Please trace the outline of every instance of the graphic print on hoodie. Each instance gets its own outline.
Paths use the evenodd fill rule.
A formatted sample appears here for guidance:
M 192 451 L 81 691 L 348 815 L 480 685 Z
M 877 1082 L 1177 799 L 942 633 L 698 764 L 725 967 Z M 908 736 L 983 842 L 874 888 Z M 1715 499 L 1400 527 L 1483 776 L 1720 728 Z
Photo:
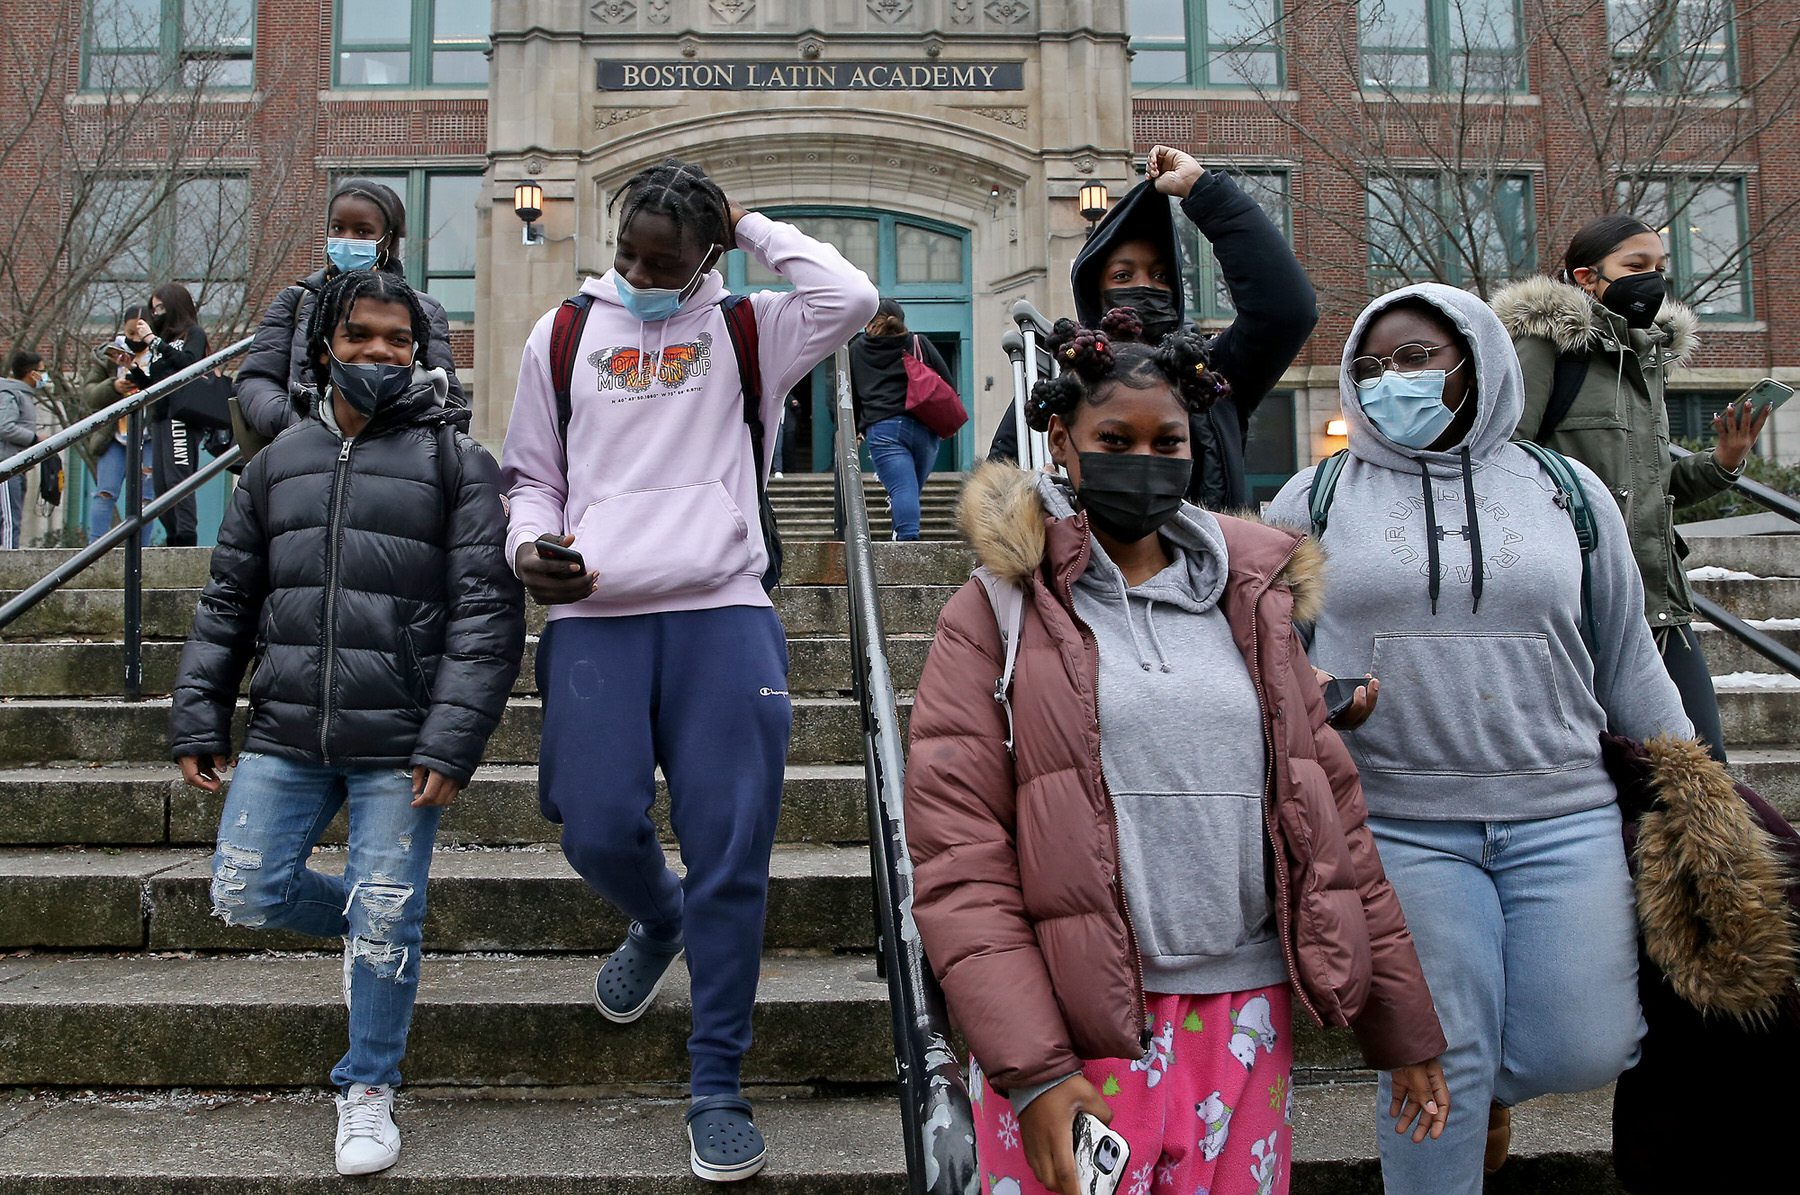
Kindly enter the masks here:
M 599 577 L 597 592 L 583 601 L 551 607 L 548 618 L 617 616 L 771 603 L 760 582 L 768 560 L 757 513 L 758 477 L 770 469 L 775 436 L 765 435 L 763 460 L 753 462 L 743 411 L 743 388 L 721 304 L 728 291 L 715 270 L 668 320 L 645 324 L 629 314 L 619 301 L 615 272 L 584 281 L 582 292 L 595 298 L 576 355 L 565 459 L 547 356 L 554 311 L 540 318 L 525 347 L 502 459 L 502 479 L 510 500 L 508 559 L 515 562 L 520 545 L 543 534 L 574 534 L 574 547 Z M 873 316 L 878 296 L 873 285 L 833 247 L 753 211 L 737 225 L 737 245 L 795 289 L 751 295 L 758 327 L 764 428 L 774 429 L 787 393 Z
M 1600 758 L 1599 735 L 1608 729 L 1640 739 L 1693 732 L 1643 619 L 1642 587 L 1621 516 L 1592 472 L 1572 461 L 1598 522 L 1599 542 L 1589 561 L 1595 645 L 1583 640 L 1581 552 L 1570 520 L 1547 473 L 1510 439 L 1524 402 L 1518 359 L 1500 322 L 1476 295 L 1436 284 L 1421 284 L 1379 298 L 1361 315 L 1346 343 L 1339 383 L 1351 454 L 1336 489 L 1322 545 L 1328 557 L 1326 606 L 1316 626 L 1311 660 L 1334 676 L 1376 675 L 1383 685 L 1375 713 L 1362 728 L 1342 735 L 1358 766 L 1371 814 L 1402 818 L 1514 820 L 1545 818 L 1604 806 L 1617 796 Z M 1348 369 L 1372 319 L 1397 301 L 1422 300 L 1446 316 L 1472 349 L 1477 415 L 1463 442 L 1439 453 L 1402 447 L 1384 436 L 1365 415 Z M 1313 468 L 1292 478 L 1269 507 L 1269 520 L 1306 529 Z

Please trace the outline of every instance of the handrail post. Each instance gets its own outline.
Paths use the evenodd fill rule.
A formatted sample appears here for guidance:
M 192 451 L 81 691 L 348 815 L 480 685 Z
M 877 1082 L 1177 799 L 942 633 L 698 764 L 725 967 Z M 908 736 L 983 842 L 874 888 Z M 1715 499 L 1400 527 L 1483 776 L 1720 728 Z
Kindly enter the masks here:
M 141 640 L 142 636 L 142 534 L 139 528 L 125 539 L 123 564 L 124 612 L 124 698 L 130 702 L 141 701 L 142 694 Z M 143 516 L 143 425 L 142 408 L 134 408 L 127 417 L 126 468 L 125 484 L 127 521 L 135 525 Z

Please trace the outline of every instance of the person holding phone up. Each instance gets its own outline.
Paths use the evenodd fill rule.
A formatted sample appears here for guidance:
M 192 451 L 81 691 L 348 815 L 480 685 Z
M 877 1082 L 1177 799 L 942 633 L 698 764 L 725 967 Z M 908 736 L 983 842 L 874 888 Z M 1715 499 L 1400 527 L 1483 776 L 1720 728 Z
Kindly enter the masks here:
M 1611 214 L 1589 222 L 1571 239 L 1559 278 L 1530 278 L 1501 290 L 1492 302 L 1517 351 L 1524 378 L 1524 403 L 1514 436 L 1542 444 L 1591 468 L 1612 495 L 1622 512 L 1645 590 L 1645 612 L 1665 665 L 1699 737 L 1721 763 L 1726 757 L 1717 700 L 1699 640 L 1693 631 L 1694 609 L 1683 561 L 1689 549 L 1674 526 L 1675 510 L 1702 502 L 1732 485 L 1768 419 L 1772 405 L 1733 402 L 1713 419 L 1714 449 L 1671 462 L 1665 396 L 1669 371 L 1686 363 L 1698 349 L 1698 317 L 1689 307 L 1667 296 L 1668 252 L 1658 231 L 1633 215 Z

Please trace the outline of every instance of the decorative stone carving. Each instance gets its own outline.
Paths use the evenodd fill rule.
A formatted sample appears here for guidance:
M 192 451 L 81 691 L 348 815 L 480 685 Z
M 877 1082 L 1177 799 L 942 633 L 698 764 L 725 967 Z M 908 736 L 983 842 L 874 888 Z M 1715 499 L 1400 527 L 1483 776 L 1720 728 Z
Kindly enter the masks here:
M 633 19 L 637 12 L 637 6 L 634 0 L 597 0 L 589 6 L 591 15 L 602 24 L 619 24 Z
M 698 56 L 699 44 L 690 37 L 679 42 L 681 56 L 685 59 L 693 59 Z
M 644 108 L 617 108 L 597 106 L 593 109 L 593 127 L 597 130 L 602 130 L 650 113 L 654 109 Z
M 800 50 L 802 58 L 809 61 L 820 59 L 825 44 L 822 38 L 808 36 L 801 41 Z
M 928 58 L 935 59 L 941 56 L 943 48 L 943 44 L 942 40 L 936 37 L 927 38 L 925 45 L 925 52 Z
M 913 10 L 913 0 L 866 0 L 869 12 L 884 23 L 893 24 L 907 16 Z
M 1022 0 L 988 0 L 984 10 L 990 20 L 1003 24 L 1018 24 L 1030 15 L 1030 6 Z
M 1090 175 L 1094 173 L 1097 167 L 1097 162 L 1092 156 L 1082 155 L 1075 158 L 1072 163 L 1074 169 L 1079 173 L 1086 175 Z
M 952 0 L 951 6 L 951 19 L 954 24 L 966 25 L 973 22 L 975 15 L 975 5 L 974 0 Z
M 755 0 L 710 0 L 709 7 L 720 20 L 728 24 L 737 24 L 750 15 L 755 9 Z
M 648 19 L 650 23 L 659 25 L 668 23 L 670 19 L 671 0 L 649 0 L 648 7 Z
M 974 114 L 1020 130 L 1029 129 L 1029 109 L 1024 107 L 973 107 L 964 110 Z
M 541 157 L 533 156 L 526 160 L 525 167 L 526 173 L 531 176 L 541 175 L 546 170 L 546 163 Z

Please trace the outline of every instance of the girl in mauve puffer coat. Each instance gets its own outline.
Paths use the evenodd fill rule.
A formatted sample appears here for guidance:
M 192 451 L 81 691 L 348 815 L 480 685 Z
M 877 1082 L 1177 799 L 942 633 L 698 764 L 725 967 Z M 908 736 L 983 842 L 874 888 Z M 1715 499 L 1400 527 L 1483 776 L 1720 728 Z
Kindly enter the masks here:
M 1050 342 L 1065 372 L 1034 390 L 1028 417 L 1049 439 L 1067 481 L 992 463 L 975 474 L 963 498 L 963 526 L 988 570 L 947 604 L 916 696 L 907 780 L 907 836 L 916 871 L 915 917 L 954 1019 L 969 1041 L 982 1170 L 992 1192 L 1076 1191 L 1072 1130 L 1081 1111 L 1107 1121 L 1131 1146 L 1120 1190 L 1267 1194 L 1287 1191 L 1292 1155 L 1292 1004 L 1320 1023 L 1353 1028 L 1369 1065 L 1394 1072 L 1396 1128 L 1420 1138 L 1439 1131 L 1450 1102 L 1435 1058 L 1445 1045 L 1415 953 L 1365 827 L 1361 790 L 1291 623 L 1317 614 L 1319 554 L 1307 539 L 1184 503 L 1192 462 L 1188 419 L 1221 392 L 1198 337 L 1178 331 L 1153 350 L 1061 321 Z M 1008 708 L 994 698 L 1008 652 L 996 610 L 1011 585 L 1023 600 Z

